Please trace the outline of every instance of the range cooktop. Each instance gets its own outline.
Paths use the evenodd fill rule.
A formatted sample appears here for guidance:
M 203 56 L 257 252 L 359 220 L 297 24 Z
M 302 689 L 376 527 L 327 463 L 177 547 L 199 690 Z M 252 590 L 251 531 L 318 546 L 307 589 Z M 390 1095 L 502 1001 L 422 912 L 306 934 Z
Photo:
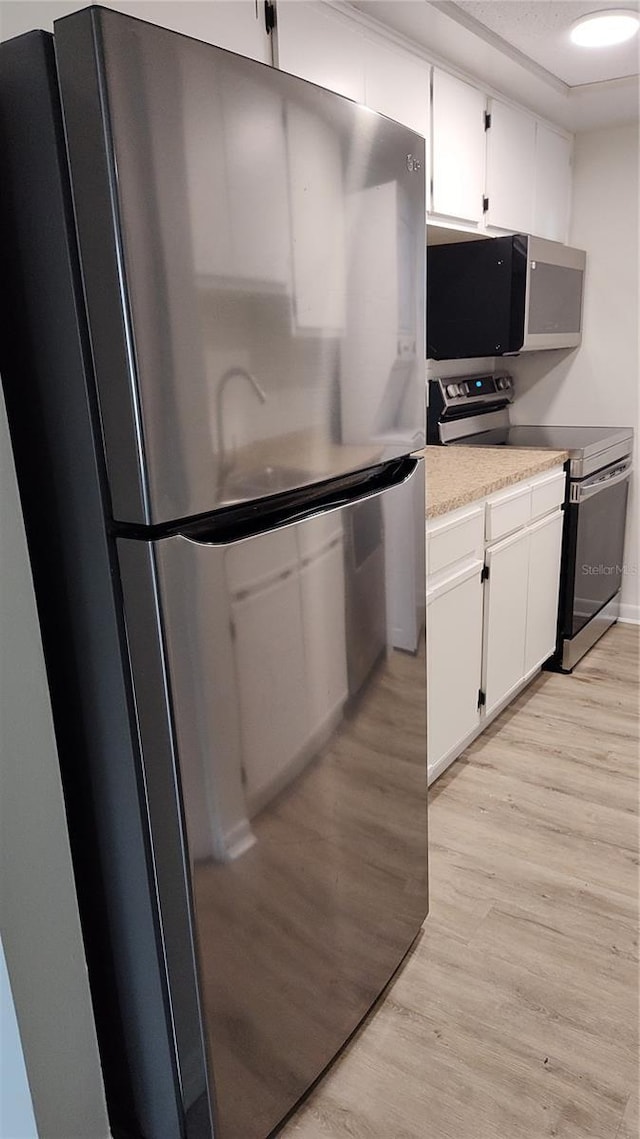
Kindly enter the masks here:
M 430 379 L 428 385 L 427 428 L 428 442 L 452 446 L 533 448 L 568 452 L 570 476 L 574 478 L 583 478 L 630 454 L 633 448 L 633 429 L 629 427 L 609 426 L 580 426 L 511 424 L 509 406 L 513 401 L 513 380 L 506 372 L 495 375 L 480 375 L 457 378 L 454 382 L 447 379 Z
M 588 458 L 627 440 L 631 441 L 633 436 L 630 428 L 608 427 L 588 427 L 537 425 L 511 425 L 478 432 L 453 441 L 453 445 L 474 446 L 510 446 L 524 448 L 567 450 L 572 458 Z

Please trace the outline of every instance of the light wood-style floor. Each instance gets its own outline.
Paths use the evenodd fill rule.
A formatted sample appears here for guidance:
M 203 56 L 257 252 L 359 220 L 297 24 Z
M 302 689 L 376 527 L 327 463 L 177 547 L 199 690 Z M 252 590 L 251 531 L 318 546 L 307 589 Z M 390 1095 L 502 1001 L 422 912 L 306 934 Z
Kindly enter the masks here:
M 570 676 L 543 673 L 436 783 L 430 801 L 431 913 L 409 958 L 357 1035 L 280 1134 L 281 1139 L 571 1139 L 638 1139 L 638 675 L 639 629 L 619 625 L 610 630 Z

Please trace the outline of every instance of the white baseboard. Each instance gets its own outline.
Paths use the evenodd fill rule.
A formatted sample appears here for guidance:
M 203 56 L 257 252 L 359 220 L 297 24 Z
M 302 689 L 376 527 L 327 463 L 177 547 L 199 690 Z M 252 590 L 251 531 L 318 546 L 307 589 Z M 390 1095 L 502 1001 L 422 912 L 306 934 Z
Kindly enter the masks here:
M 640 606 L 627 603 L 620 603 L 620 610 L 618 620 L 622 623 L 640 624 Z

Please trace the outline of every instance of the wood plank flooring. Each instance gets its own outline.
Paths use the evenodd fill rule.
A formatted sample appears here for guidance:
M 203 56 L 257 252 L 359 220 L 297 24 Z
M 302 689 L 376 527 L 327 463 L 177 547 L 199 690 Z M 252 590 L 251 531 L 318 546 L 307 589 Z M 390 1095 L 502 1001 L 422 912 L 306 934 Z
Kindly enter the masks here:
M 430 801 L 431 913 L 408 959 L 357 1035 L 280 1133 L 280 1139 L 543 1139 L 638 1139 L 638 666 L 640 631 L 632 626 L 615 626 L 568 677 L 544 672 L 435 784 Z

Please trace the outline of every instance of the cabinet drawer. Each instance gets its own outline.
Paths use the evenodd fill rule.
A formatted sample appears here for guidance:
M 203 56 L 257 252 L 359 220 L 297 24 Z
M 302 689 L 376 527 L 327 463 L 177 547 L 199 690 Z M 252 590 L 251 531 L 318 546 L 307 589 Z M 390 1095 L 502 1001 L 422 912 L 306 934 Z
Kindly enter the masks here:
M 434 574 L 455 563 L 466 559 L 481 551 L 483 546 L 484 509 L 480 504 L 470 510 L 455 511 L 427 524 L 427 571 L 429 575 Z
M 530 516 L 532 521 L 542 517 L 556 508 L 563 502 L 565 494 L 565 473 L 563 469 L 555 469 L 531 483 L 531 512 Z
M 486 511 L 486 538 L 488 542 L 493 542 L 508 535 L 529 522 L 531 505 L 531 492 L 530 483 L 520 484 L 492 496 L 487 500 Z

